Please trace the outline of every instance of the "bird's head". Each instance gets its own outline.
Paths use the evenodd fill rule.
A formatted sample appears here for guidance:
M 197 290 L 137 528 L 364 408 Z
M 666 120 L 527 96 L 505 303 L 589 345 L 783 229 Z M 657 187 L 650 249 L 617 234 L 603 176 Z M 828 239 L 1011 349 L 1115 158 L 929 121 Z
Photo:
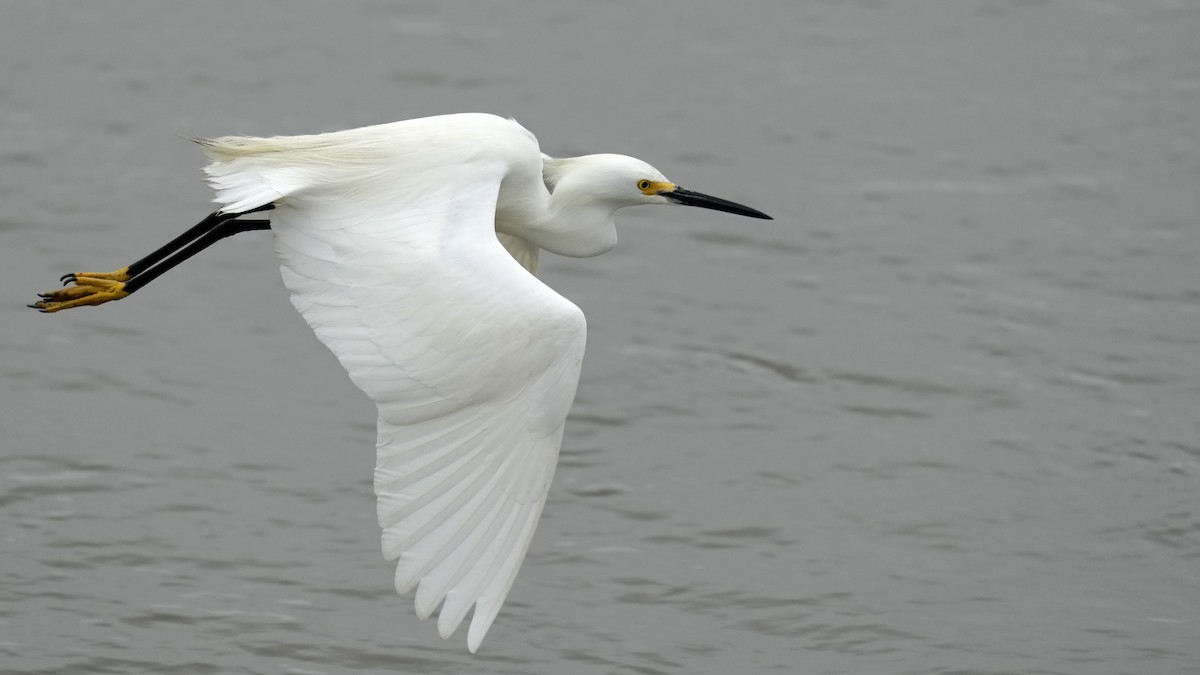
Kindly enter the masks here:
M 557 181 L 568 179 L 577 186 L 586 186 L 586 191 L 593 199 L 607 202 L 617 208 L 645 204 L 675 204 L 705 208 L 761 219 L 772 219 L 767 215 L 757 210 L 730 201 L 682 188 L 669 180 L 660 171 L 640 159 L 618 154 L 598 154 L 553 161 L 546 164 L 544 175 L 548 187 L 554 192 Z
M 771 219 L 766 214 L 736 203 L 681 188 L 669 180 L 659 171 L 642 160 L 617 154 L 599 154 L 559 159 L 543 156 L 542 178 L 550 194 L 547 210 L 543 218 L 526 219 L 511 216 L 502 206 L 497 209 L 496 230 L 526 239 L 540 247 L 560 255 L 575 257 L 589 257 L 606 252 L 616 244 L 617 236 L 614 215 L 620 208 L 646 204 L 679 204 L 718 210 L 756 218 Z

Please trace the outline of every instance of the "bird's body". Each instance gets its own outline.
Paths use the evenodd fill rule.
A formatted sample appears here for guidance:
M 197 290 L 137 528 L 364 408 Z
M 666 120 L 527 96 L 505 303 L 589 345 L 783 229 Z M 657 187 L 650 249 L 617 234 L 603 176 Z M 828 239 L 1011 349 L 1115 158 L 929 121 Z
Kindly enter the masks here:
M 477 647 L 509 589 L 530 541 L 553 475 L 565 419 L 575 393 L 587 330 L 581 311 L 524 270 L 497 240 L 494 217 L 515 224 L 544 209 L 549 196 L 541 180 L 541 154 L 534 137 L 513 122 L 483 114 L 423 119 L 320 135 L 266 139 L 225 138 L 201 143 L 214 162 L 206 170 L 223 211 L 238 212 L 273 203 L 271 223 L 284 281 L 298 310 L 359 385 L 379 406 L 376 487 L 385 558 L 397 560 L 396 587 L 403 594 L 417 585 L 416 611 L 424 618 L 447 598 L 439 617 L 439 632 L 447 637 L 478 601 L 468 644 Z
M 467 646 L 475 652 L 509 591 L 531 541 L 549 489 L 584 353 L 586 326 L 582 311 L 536 278 L 539 249 L 579 258 L 606 252 L 617 242 L 613 213 L 626 205 L 679 202 L 766 218 L 752 209 L 677 188 L 646 162 L 615 154 L 556 159 L 543 155 L 534 136 L 514 121 L 480 113 L 420 119 L 317 135 L 266 138 L 230 137 L 199 141 L 212 162 L 205 170 L 220 207 L 205 244 L 239 231 L 270 228 L 293 304 L 379 410 L 375 488 L 385 557 L 397 562 L 395 585 L 400 594 L 416 588 L 416 611 L 423 619 L 439 608 L 438 633 L 448 637 L 474 606 Z M 139 262 L 113 273 L 68 275 L 76 284 L 35 305 L 46 312 L 123 297 L 170 267 L 174 261 Z M 236 220 L 236 215 L 270 210 L 269 222 Z

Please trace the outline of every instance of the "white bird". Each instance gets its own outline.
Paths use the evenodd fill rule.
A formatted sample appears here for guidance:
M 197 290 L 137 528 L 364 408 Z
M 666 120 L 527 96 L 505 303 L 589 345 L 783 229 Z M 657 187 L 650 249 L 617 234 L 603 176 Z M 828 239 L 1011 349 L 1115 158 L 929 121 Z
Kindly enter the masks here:
M 423 620 L 439 608 L 438 634 L 448 638 L 474 606 L 468 637 L 468 650 L 476 651 L 500 609 L 528 549 L 547 496 L 584 355 L 586 325 L 581 310 L 537 279 L 539 249 L 571 257 L 591 257 L 608 251 L 618 241 L 613 216 L 618 209 L 641 204 L 685 204 L 760 218 L 770 217 L 748 207 L 679 188 L 651 165 L 626 155 L 604 154 L 557 159 L 542 154 L 535 137 L 514 121 L 486 114 L 453 114 L 315 135 L 262 138 L 233 136 L 197 141 L 212 161 L 204 170 L 221 209 L 153 254 L 116 272 L 65 274 L 65 288 L 45 294 L 31 306 L 47 313 L 124 298 L 177 264 L 224 237 L 244 231 L 270 229 L 292 302 L 355 382 L 378 406 L 377 466 L 374 481 L 384 557 L 396 561 L 395 588 L 403 595 L 415 587 L 415 611 Z M 245 214 L 267 211 L 269 219 L 238 219 Z

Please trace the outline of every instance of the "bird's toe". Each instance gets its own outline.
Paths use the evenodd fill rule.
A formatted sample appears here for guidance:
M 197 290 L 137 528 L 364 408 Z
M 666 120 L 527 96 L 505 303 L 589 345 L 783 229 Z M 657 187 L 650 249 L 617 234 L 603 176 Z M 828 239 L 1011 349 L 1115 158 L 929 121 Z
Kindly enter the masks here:
M 68 283 L 74 283 L 63 288 L 38 294 L 40 300 L 27 306 L 48 313 L 81 306 L 93 306 L 124 298 L 129 294 L 125 289 L 125 282 L 98 277 L 85 277 L 80 274 L 69 275 Z

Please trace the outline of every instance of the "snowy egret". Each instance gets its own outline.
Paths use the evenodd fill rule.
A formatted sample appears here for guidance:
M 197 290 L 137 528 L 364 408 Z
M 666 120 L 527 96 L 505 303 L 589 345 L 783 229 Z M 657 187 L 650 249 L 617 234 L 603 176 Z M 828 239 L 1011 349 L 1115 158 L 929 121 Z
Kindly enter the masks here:
M 415 613 L 426 619 L 440 606 L 438 630 L 443 639 L 453 633 L 473 606 L 467 648 L 476 651 L 510 590 L 543 509 L 581 369 L 586 329 L 582 311 L 537 279 L 539 249 L 577 258 L 599 255 L 616 245 L 614 214 L 619 208 L 643 204 L 684 204 L 759 218 L 770 216 L 738 204 L 680 188 L 647 163 L 629 156 L 604 154 L 555 159 L 541 153 L 536 137 L 514 121 L 486 114 L 458 114 L 411 120 L 325 134 L 267 138 L 227 137 L 198 141 L 212 162 L 204 169 L 220 209 L 151 255 L 111 273 L 78 272 L 63 276 L 65 288 L 44 294 L 32 307 L 47 313 L 122 299 L 214 242 L 239 232 L 270 229 L 293 304 L 362 390 L 378 405 L 377 465 L 374 481 L 384 557 L 397 561 L 395 587 L 402 595 L 415 587 Z M 256 212 L 269 212 L 268 218 L 240 218 Z

